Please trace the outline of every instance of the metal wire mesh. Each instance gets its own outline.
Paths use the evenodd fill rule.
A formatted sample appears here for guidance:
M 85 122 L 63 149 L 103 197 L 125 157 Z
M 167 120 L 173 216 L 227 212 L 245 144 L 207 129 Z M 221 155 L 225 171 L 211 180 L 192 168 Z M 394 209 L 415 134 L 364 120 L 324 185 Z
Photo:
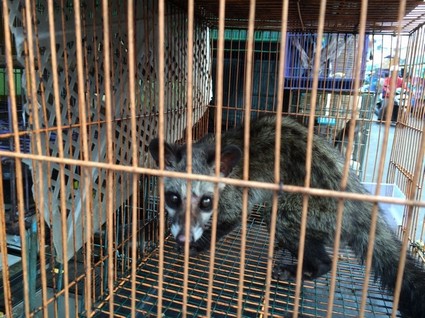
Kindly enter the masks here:
M 268 236 L 267 226 L 261 217 L 264 208 L 259 207 L 253 213 L 248 222 L 243 306 L 242 317 L 261 317 L 264 303 L 264 283 L 266 275 Z M 214 272 L 212 317 L 236 317 L 238 303 L 235 295 L 239 277 L 241 236 L 240 229 L 236 229 L 233 233 L 217 244 Z M 114 313 L 114 317 L 128 317 L 131 312 L 130 300 L 131 280 L 136 279 L 137 304 L 136 309 L 138 317 L 155 316 L 157 311 L 158 253 L 156 249 L 137 270 L 137 277 L 126 276 L 114 290 L 116 304 Z M 347 248 L 342 248 L 338 256 L 340 260 L 338 266 L 337 285 L 334 308 L 332 315 L 336 317 L 359 317 L 359 303 L 364 275 L 364 268 Z M 166 242 L 164 264 L 164 287 L 163 314 L 167 317 L 180 317 L 183 294 L 183 275 L 184 257 L 176 251 L 176 246 L 171 237 Z M 206 315 L 206 299 L 208 283 L 209 255 L 205 253 L 190 259 L 188 285 L 188 315 L 193 317 Z M 329 292 L 329 274 L 314 281 L 303 281 L 300 305 L 300 316 L 305 317 L 321 317 L 326 315 Z M 294 294 L 294 282 L 280 281 L 273 280 L 270 293 L 270 317 L 291 317 L 293 312 Z M 386 293 L 371 278 L 368 293 L 368 300 L 365 314 L 369 317 L 386 317 L 391 311 L 392 297 Z M 95 317 L 107 316 L 110 310 L 107 303 L 103 302 L 97 306 Z M 290 264 L 296 260 L 287 251 L 279 257 L 280 261 Z
M 289 26 L 303 25 L 301 8 L 288 22 L 289 1 L 259 4 L 254 0 L 241 2 L 240 6 L 228 2 L 230 16 L 225 14 L 226 1 L 216 3 L 185 1 L 60 1 L 9 1 L 2 2 L 4 35 L 1 39 L 1 53 L 5 52 L 6 73 L 0 82 L 1 112 L 9 115 L 7 126 L 0 134 L 1 149 L 0 216 L 0 244 L 2 281 L 0 288 L 0 311 L 9 316 L 108 316 L 112 317 L 181 316 L 239 316 L 253 317 L 276 316 L 395 317 L 400 286 L 395 286 L 395 297 L 380 289 L 371 272 L 371 256 L 361 265 L 348 249 L 339 247 L 339 234 L 328 252 L 337 255 L 333 271 L 313 281 L 280 281 L 271 278 L 274 226 L 268 229 L 260 216 L 261 207 L 245 223 L 248 213 L 248 187 L 274 191 L 271 219 L 276 216 L 277 193 L 283 190 L 303 194 L 301 232 L 306 229 L 309 195 L 394 204 L 402 210 L 396 224 L 404 244 L 400 255 L 411 249 L 419 261 L 423 260 L 423 243 L 425 227 L 423 191 L 424 125 L 424 77 L 422 4 L 410 15 L 404 11 L 416 4 L 412 1 L 398 3 L 381 21 L 366 19 L 368 9 L 376 16 L 378 1 L 353 1 L 351 9 L 359 21 L 355 28 L 331 16 L 345 10 L 350 3 L 326 5 L 326 1 L 315 1 L 311 11 L 319 14 L 300 29 Z M 216 133 L 218 141 L 223 132 L 244 122 L 247 133 L 251 120 L 265 114 L 291 116 L 308 128 L 306 156 L 306 177 L 303 185 L 282 184 L 279 178 L 279 151 L 275 151 L 274 183 L 249 180 L 249 151 L 244 152 L 244 172 L 240 180 L 222 180 L 217 164 L 215 176 L 192 175 L 191 157 L 186 172 L 165 171 L 162 159 L 155 170 L 146 150 L 153 137 L 180 143 L 201 138 L 208 132 Z M 164 177 L 243 186 L 242 226 L 228 236 L 212 245 L 212 250 L 195 258 L 177 253 L 166 226 L 167 216 L 164 211 Z M 337 148 L 346 158 L 340 188 L 345 188 L 350 168 L 363 180 L 376 184 L 376 191 L 370 195 L 311 188 L 311 152 L 314 135 L 319 135 Z M 382 70 L 393 74 L 392 81 L 401 65 L 408 96 L 397 108 L 390 101 L 386 125 L 381 124 L 373 113 L 381 90 Z M 384 34 L 368 34 L 376 29 L 392 33 L 389 57 L 379 56 L 375 49 L 384 39 Z M 403 198 L 385 198 L 378 195 L 384 181 L 400 188 Z M 258 9 L 275 8 L 274 21 L 268 21 Z M 375 242 L 375 216 L 372 212 L 369 247 Z M 302 263 L 305 236 L 301 234 L 298 264 Z M 278 253 L 280 261 L 290 264 L 297 258 Z M 401 39 L 408 39 L 407 51 L 401 54 Z M 280 136 L 278 132 L 274 149 L 279 149 Z M 395 108 L 394 125 L 388 122 Z M 249 145 L 249 135 L 245 132 L 244 143 Z M 335 213 L 342 215 L 342 203 Z M 376 68 L 366 69 L 366 63 Z

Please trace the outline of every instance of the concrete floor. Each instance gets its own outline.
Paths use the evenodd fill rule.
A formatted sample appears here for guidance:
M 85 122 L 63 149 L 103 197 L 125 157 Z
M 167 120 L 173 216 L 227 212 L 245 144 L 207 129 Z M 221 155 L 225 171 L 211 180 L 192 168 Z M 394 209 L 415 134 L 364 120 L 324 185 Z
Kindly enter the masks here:
M 376 182 L 378 177 L 378 163 L 381 161 L 382 155 L 383 142 L 385 129 L 385 125 L 374 121 L 371 125 L 370 138 L 369 137 L 368 151 L 365 173 L 363 181 L 368 182 Z M 386 152 L 384 157 L 385 161 L 384 169 L 383 173 L 382 182 L 386 183 L 389 164 L 389 160 L 391 153 L 394 137 L 395 127 L 390 125 L 389 131 L 388 142 Z M 374 119 L 377 119 L 375 115 L 374 114 Z
M 390 126 L 389 131 L 387 148 L 383 157 L 382 152 L 385 129 L 385 125 L 378 122 L 373 122 L 371 126 L 370 137 L 368 143 L 368 148 L 364 175 L 362 179 L 365 183 L 376 183 L 378 178 L 378 167 L 381 159 L 385 160 L 382 181 L 383 184 L 392 183 L 388 179 L 389 162 L 393 144 L 396 127 L 394 126 Z M 387 206 L 391 211 L 391 220 L 400 225 L 402 221 L 402 216 L 406 206 L 394 205 Z M 416 239 L 420 239 L 422 226 L 425 216 L 425 208 L 420 208 L 419 210 L 418 227 L 417 228 Z M 402 191 L 395 186 L 394 192 L 389 193 L 385 188 L 381 190 L 381 195 L 392 195 L 396 197 L 404 197 Z M 421 194 L 421 201 L 425 200 L 425 192 L 422 187 Z M 367 189 L 373 193 L 374 188 Z M 373 119 L 377 120 L 376 114 Z

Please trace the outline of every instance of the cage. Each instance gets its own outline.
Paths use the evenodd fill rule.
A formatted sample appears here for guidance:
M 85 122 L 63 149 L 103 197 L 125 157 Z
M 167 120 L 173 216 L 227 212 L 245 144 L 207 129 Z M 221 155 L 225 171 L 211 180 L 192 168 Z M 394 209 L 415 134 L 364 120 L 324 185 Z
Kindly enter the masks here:
M 13 317 L 155 317 L 407 317 L 406 294 L 401 277 L 410 278 L 415 316 L 424 316 L 424 270 L 424 118 L 424 5 L 419 1 L 312 1 L 182 1 L 93 1 L 25 1 L 7 0 L 2 3 L 0 90 L 0 154 L 1 158 L 0 207 L 0 247 L 1 261 L 0 316 Z M 228 205 L 241 206 L 238 224 L 221 240 L 212 240 L 204 250 L 195 254 L 187 239 L 176 245 L 175 219 L 169 200 L 183 200 L 165 194 L 165 186 L 182 179 L 189 198 L 195 195 L 189 190 L 200 183 L 213 185 L 205 203 L 214 210 L 206 226 L 213 238 L 228 230 L 219 225 L 218 190 L 241 189 Z M 220 162 L 209 177 L 197 172 L 198 157 L 189 155 L 197 140 L 210 141 L 207 153 L 229 148 L 213 141 L 235 129 L 252 125 L 276 117 L 276 136 L 257 152 L 243 147 L 250 144 L 249 129 L 239 136 L 245 170 L 238 178 L 226 178 L 219 169 L 227 163 Z M 302 272 L 306 253 L 316 253 L 311 241 L 312 215 L 308 202 L 314 198 L 325 198 L 335 212 L 335 238 L 320 251 L 333 257 L 328 271 L 311 279 Z M 293 140 L 303 140 L 306 177 L 293 184 L 279 178 L 279 145 L 289 136 L 277 132 L 290 125 L 304 132 Z M 300 218 L 293 224 L 300 232 L 296 250 L 278 249 L 278 205 L 293 194 L 302 199 Z M 368 202 L 367 228 L 360 229 L 367 240 L 362 256 L 344 242 L 343 216 L 350 212 L 346 202 Z M 339 160 L 337 188 L 319 187 L 308 175 L 313 167 L 336 166 L 327 153 L 319 165 L 313 163 L 316 143 Z M 398 240 L 402 243 L 389 270 L 395 281 L 385 282 L 372 263 L 373 243 L 383 248 Z M 149 153 L 155 138 L 188 148 L 187 166 L 181 171 L 170 171 L 169 152 L 179 146 L 159 147 L 159 161 Z M 378 210 L 389 219 L 394 237 L 381 241 Z M 391 90 L 388 97 L 382 93 L 386 76 L 394 88 L 398 74 L 404 81 L 399 91 Z M 296 270 L 293 277 L 276 276 L 272 268 L 277 264 Z M 352 193 L 345 188 L 355 179 L 361 181 L 369 192 Z M 270 200 L 249 206 L 256 193 L 272 193 Z M 257 168 L 262 180 L 251 178 L 247 170 Z M 195 218 L 183 217 L 186 234 Z M 260 166 L 248 167 L 248 158 L 259 158 Z M 414 280 L 408 266 L 416 266 Z M 381 119 L 374 113 L 380 104 Z M 195 213 L 186 207 L 185 216 Z

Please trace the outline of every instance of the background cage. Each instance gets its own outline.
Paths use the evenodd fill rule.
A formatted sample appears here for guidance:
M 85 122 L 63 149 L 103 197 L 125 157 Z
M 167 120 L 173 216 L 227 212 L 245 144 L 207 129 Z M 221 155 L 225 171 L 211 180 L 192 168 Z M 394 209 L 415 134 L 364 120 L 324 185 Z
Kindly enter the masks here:
M 266 292 L 264 285 L 267 269 L 267 230 L 261 217 L 262 206 L 249 218 L 244 280 L 241 288 L 238 251 L 241 243 L 239 229 L 217 244 L 213 276 L 210 271 L 208 253 L 188 262 L 174 250 L 173 241 L 161 227 L 163 214 L 159 210 L 158 175 L 147 153 L 147 146 L 164 126 L 164 138 L 169 141 L 197 139 L 216 129 L 218 112 L 222 109 L 222 129 L 226 130 L 242 123 L 248 103 L 251 108 L 251 119 L 266 113 L 276 113 L 281 92 L 284 115 L 293 117 L 305 125 L 314 119 L 314 132 L 346 152 L 350 119 L 355 121 L 354 145 L 350 158 L 352 167 L 362 180 L 379 184 L 384 182 L 400 189 L 403 196 L 413 201 L 412 226 L 407 226 L 407 202 L 394 201 L 404 217 L 396 225 L 400 235 L 409 228 L 410 246 L 420 261 L 424 257 L 419 241 L 424 238 L 423 168 L 421 146 L 424 126 L 423 89 L 424 6 L 419 1 L 387 1 L 384 15 L 381 1 L 369 1 L 363 30 L 361 19 L 366 13 L 358 1 L 327 1 L 324 15 L 319 14 L 323 1 L 288 1 L 288 23 L 282 22 L 282 7 L 286 2 L 255 2 L 255 19 L 249 18 L 250 2 L 226 3 L 225 20 L 220 17 L 217 1 L 201 0 L 194 3 L 179 0 L 167 2 L 97 1 L 8 1 L 3 3 L 1 44 L 4 72 L 0 84 L 4 128 L 0 136 L 2 167 L 1 236 L 2 272 L 0 310 L 8 316 L 150 316 L 232 316 L 261 317 L 267 307 L 269 316 L 292 316 L 294 311 L 303 316 L 326 316 L 328 307 L 330 276 L 302 284 L 301 294 L 297 295 L 294 283 L 272 281 L 270 292 Z M 400 108 L 396 128 L 377 124 L 374 115 L 376 99 L 380 92 L 378 72 L 367 69 L 367 62 L 372 61 L 382 70 L 391 71 L 384 57 L 378 58 L 374 43 L 393 33 L 391 63 L 402 66 L 412 97 Z M 348 249 L 340 250 L 337 283 L 332 313 L 336 316 L 358 317 L 361 311 L 365 267 L 359 264 Z M 370 279 L 364 315 L 380 317 L 391 315 L 392 295 L 384 292 Z M 222 79 L 216 74 L 220 61 L 221 21 L 225 21 Z M 279 87 L 279 65 L 283 55 L 285 59 L 283 86 Z M 401 57 L 400 38 L 407 38 L 407 49 Z M 314 68 L 314 58 L 321 53 L 320 67 Z M 375 88 L 361 86 L 367 81 L 372 83 L 375 75 Z M 247 77 L 253 81 L 247 96 Z M 280 45 L 284 34 L 286 39 L 283 52 Z M 220 81 L 224 88 L 222 94 L 217 93 Z M 393 135 L 392 147 L 385 139 Z M 286 254 L 281 257 L 290 263 L 291 258 Z M 298 307 L 293 304 L 298 297 L 301 301 Z

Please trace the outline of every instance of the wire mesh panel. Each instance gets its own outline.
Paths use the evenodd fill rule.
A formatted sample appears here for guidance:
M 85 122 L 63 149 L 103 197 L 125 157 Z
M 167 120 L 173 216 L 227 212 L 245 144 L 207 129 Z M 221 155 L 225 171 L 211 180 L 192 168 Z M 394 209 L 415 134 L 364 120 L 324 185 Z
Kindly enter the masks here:
M 4 182 L 0 182 L 0 243 L 1 263 L 0 310 L 8 316 L 79 317 L 223 317 L 424 317 L 425 293 L 423 251 L 423 166 L 425 146 L 422 99 L 423 69 L 423 6 L 414 1 L 389 1 L 385 15 L 380 1 L 312 1 L 307 8 L 300 1 L 169 1 L 8 1 L 2 3 L 4 34 L 0 47 L 5 53 L 9 131 L 0 134 L 0 140 L 12 146 L 0 151 L 0 157 L 12 162 L 13 177 L 0 165 L 2 180 L 11 179 L 15 199 L 7 201 Z M 33 203 L 25 205 L 24 164 L 31 170 Z M 24 67 L 22 78 L 13 74 L 14 62 Z M 15 233 L 5 226 L 9 214 L 14 216 Z M 23 94 L 22 110 L 17 104 L 18 90 Z M 26 125 L 20 125 L 19 113 Z
M 262 217 L 264 207 L 257 207 L 248 222 L 246 272 L 246 280 L 243 292 L 243 317 L 260 317 L 264 306 L 264 281 L 267 274 L 267 227 Z M 235 293 L 238 285 L 240 260 L 239 252 L 241 243 L 240 229 L 236 229 L 231 235 L 217 245 L 213 289 L 213 305 L 212 309 L 214 317 L 237 317 L 238 302 Z M 340 259 L 338 271 L 335 307 L 332 315 L 339 317 L 359 317 L 358 300 L 361 296 L 362 282 L 365 267 L 359 265 L 355 257 L 349 249 L 342 249 L 338 255 Z M 184 258 L 176 252 L 174 242 L 166 241 L 166 255 L 164 262 L 164 295 L 163 312 L 166 317 L 180 317 L 183 298 L 183 276 Z M 208 287 L 208 272 L 211 265 L 207 252 L 190 259 L 188 301 L 188 315 L 192 317 L 205 316 Z M 141 317 L 156 315 L 158 300 L 157 288 L 158 272 L 158 255 L 156 251 L 138 269 L 136 278 L 137 282 L 136 291 L 138 296 L 137 315 Z M 322 317 L 326 315 L 330 279 L 328 275 L 314 281 L 304 281 L 302 287 L 302 301 L 299 312 L 302 317 Z M 270 313 L 271 317 L 292 317 L 294 297 L 294 282 L 273 280 L 271 288 Z M 391 312 L 392 297 L 384 293 L 371 279 L 369 288 L 366 315 L 370 317 L 385 317 Z M 132 277 L 128 275 L 116 289 L 116 317 L 126 317 L 130 315 L 131 309 L 129 298 L 130 294 Z M 100 303 L 96 311 L 95 317 L 101 317 L 109 313 L 108 303 Z M 287 253 L 279 255 L 280 261 L 290 264 L 295 260 Z
M 61 62 L 57 70 L 53 70 L 50 62 L 51 56 L 49 44 L 50 38 L 48 27 L 47 2 L 37 2 L 33 8 L 28 8 L 38 23 L 33 26 L 35 32 L 34 53 L 36 58 L 34 68 L 36 74 L 24 73 L 28 86 L 33 75 L 39 88 L 36 102 L 29 100 L 25 107 L 29 110 L 38 109 L 37 117 L 31 112 L 32 130 L 40 129 L 33 137 L 33 144 L 39 139 L 41 155 L 58 156 L 57 132 L 53 131 L 57 123 L 54 101 L 60 99 L 62 128 L 60 132 L 64 141 L 65 156 L 69 158 L 83 158 L 82 138 L 88 138 L 89 160 L 97 162 L 105 162 L 107 154 L 106 137 L 105 91 L 110 90 L 114 107 L 112 115 L 114 122 L 115 139 L 114 156 L 117 164 L 129 164 L 131 160 L 130 154 L 129 123 L 128 90 L 126 86 L 128 75 L 128 39 L 122 18 L 125 12 L 116 3 L 111 6 L 110 43 L 105 43 L 103 39 L 103 30 L 99 26 L 102 17 L 100 4 L 93 2 L 83 3 L 87 10 L 81 17 L 84 64 L 84 78 L 77 78 L 76 65 L 77 49 L 75 39 L 70 31 L 76 28 L 72 4 L 55 7 L 56 52 Z M 137 33 L 136 51 L 139 103 L 142 107 L 137 110 L 139 143 L 138 147 L 141 165 L 145 160 L 144 144 L 156 133 L 157 83 L 158 72 L 155 57 L 157 53 L 156 33 L 154 13 L 157 9 L 154 3 L 147 2 L 138 10 L 135 25 Z M 166 74 L 168 107 L 167 138 L 171 140 L 181 139 L 186 124 L 184 108 L 186 101 L 181 93 L 185 86 L 184 68 L 186 39 L 183 34 L 186 27 L 183 14 L 170 6 L 167 24 Z M 53 234 L 58 260 L 62 260 L 61 228 L 57 217 L 59 205 L 59 165 L 51 163 L 40 171 L 34 170 L 34 179 L 44 185 L 35 189 L 38 197 L 49 198 L 40 209 L 44 211 L 46 220 L 52 217 L 54 223 Z M 79 192 L 81 180 L 79 168 L 75 166 L 66 169 L 67 209 L 74 211 L 74 220 L 68 219 L 68 232 L 77 234 L 68 238 L 68 255 L 64 257 L 68 259 L 83 245 L 83 236 L 78 225 L 85 217 L 81 215 L 82 203 L 87 200 L 86 193 Z M 196 112 L 196 122 L 201 117 L 209 100 L 209 64 L 200 60 L 208 58 L 208 32 L 199 28 L 198 36 L 195 40 L 200 51 L 195 52 L 199 65 L 194 71 L 197 85 L 194 96 L 195 105 L 204 105 L 204 109 Z M 93 222 L 95 231 L 105 222 L 105 201 L 106 189 L 102 184 L 106 178 L 106 170 L 93 169 L 90 173 L 92 191 L 91 195 L 94 206 Z M 128 200 L 132 188 L 124 182 L 125 176 L 116 176 L 115 199 L 117 206 Z M 86 116 L 87 127 L 81 127 L 83 114 L 78 114 L 78 81 L 84 81 Z M 25 27 L 13 27 L 13 31 L 16 39 L 20 59 L 24 65 Z M 105 44 L 111 46 L 111 74 L 105 75 L 103 57 Z M 16 26 L 16 20 L 22 19 L 18 2 L 11 2 L 11 24 Z M 52 72 L 58 72 L 60 91 L 60 96 L 54 96 L 52 81 Z M 105 76 L 112 77 L 112 87 L 105 87 Z M 87 128 L 87 133 L 83 135 L 82 130 Z
M 327 139 L 344 152 L 348 139 L 348 129 L 351 120 L 355 122 L 355 136 L 352 157 L 352 166 L 360 176 L 365 172 L 365 154 L 377 93 L 374 88 L 362 88 L 362 95 L 354 96 L 355 67 L 356 59 L 360 59 L 362 66 L 361 78 L 365 77 L 366 63 L 368 59 L 368 52 L 373 50 L 373 45 L 368 49 L 368 36 L 363 40 L 366 47 L 362 55 L 358 55 L 359 36 L 351 34 L 327 33 L 321 39 L 322 44 L 320 66 L 318 73 L 317 95 L 314 114 L 314 130 L 316 134 Z M 307 126 L 310 118 L 313 77 L 313 62 L 316 54 L 317 34 L 303 33 L 289 33 L 285 44 L 285 59 L 283 107 L 284 113 L 295 118 L 300 122 Z M 254 34 L 253 75 L 251 118 L 267 113 L 276 113 L 278 100 L 278 64 L 281 53 L 279 43 L 281 35 L 279 31 L 256 30 Z M 244 87 L 246 74 L 247 30 L 230 29 L 225 31 L 224 63 L 223 68 L 226 83 L 223 93 L 223 129 L 239 125 L 243 120 L 245 105 Z M 213 63 L 217 63 L 217 28 L 212 30 L 213 49 Z M 355 119 L 351 116 L 356 112 Z
M 76 296 L 75 314 L 80 312 L 89 298 L 96 299 L 107 291 L 108 279 L 116 278 L 129 270 L 131 244 L 130 237 L 138 235 L 137 258 L 141 258 L 151 249 L 159 237 L 153 203 L 146 200 L 148 193 L 153 193 L 155 179 L 151 176 L 119 171 L 118 167 L 135 165 L 145 167 L 149 165 L 146 149 L 149 140 L 158 133 L 158 115 L 159 77 L 165 78 L 164 94 L 166 101 L 166 138 L 171 141 L 182 140 L 187 126 L 187 96 L 185 92 L 188 84 L 187 53 L 187 19 L 183 11 L 174 5 L 167 3 L 166 10 L 164 52 L 165 64 L 161 70 L 158 64 L 158 5 L 154 0 L 132 5 L 135 16 L 131 28 L 135 31 L 132 39 L 128 33 L 127 17 L 128 7 L 120 1 L 112 2 L 105 8 L 99 1 L 63 2 L 52 3 L 48 1 L 26 2 L 10 1 L 5 4 L 5 30 L 13 35 L 17 61 L 26 66 L 19 87 L 25 97 L 23 108 L 28 127 L 13 128 L 15 135 L 31 138 L 31 148 L 23 151 L 32 154 L 21 160 L 32 170 L 33 192 L 37 213 L 35 218 L 28 217 L 22 229 L 32 233 L 30 247 L 22 246 L 23 253 L 40 245 L 40 258 L 27 255 L 32 278 L 23 277 L 25 281 L 31 281 L 28 294 L 34 294 L 34 299 L 25 299 L 34 311 L 40 310 L 35 291 L 42 284 L 43 311 L 45 315 L 57 311 L 60 304 L 54 298 L 63 287 L 76 295 L 86 294 L 85 304 Z M 209 35 L 207 26 L 199 18 L 195 25 L 193 44 L 196 48 L 189 57 L 196 62 L 191 71 L 191 102 L 193 121 L 200 123 L 195 132 L 200 134 L 206 129 L 201 123 L 207 119 L 206 112 L 211 95 Z M 136 94 L 133 100 L 130 95 L 129 77 L 134 77 Z M 131 230 L 132 216 L 137 213 L 137 233 Z M 133 210 L 133 199 L 145 209 Z M 136 53 L 129 57 L 129 45 L 133 45 Z M 129 72 L 130 62 L 135 64 L 134 74 Z M 107 165 L 114 165 L 116 170 L 108 170 Z M 41 276 L 37 272 L 37 266 L 41 266 Z M 131 110 L 132 101 L 137 105 Z M 53 295 L 47 293 L 53 287 Z M 11 136 L 3 135 L 4 141 Z M 80 160 L 89 165 L 80 164 Z
M 425 120 L 423 103 L 425 66 L 421 49 L 425 45 L 424 30 L 423 26 L 416 30 L 409 38 L 409 44 L 406 54 L 404 74 L 403 79 L 405 84 L 404 91 L 400 94 L 397 112 L 398 123 L 396 131 L 394 135 L 393 147 L 389 163 L 388 182 L 396 184 L 408 198 L 414 198 L 418 200 L 424 200 L 424 194 L 423 188 L 424 182 L 424 164 L 422 159 L 423 153 L 423 146 L 424 120 Z M 408 231 L 410 245 L 411 244 L 416 247 L 421 247 L 424 240 L 425 228 L 425 212 L 423 208 L 413 207 L 413 209 L 406 209 L 403 218 L 402 227 L 403 231 Z M 423 252 L 419 252 L 423 260 L 424 258 Z

